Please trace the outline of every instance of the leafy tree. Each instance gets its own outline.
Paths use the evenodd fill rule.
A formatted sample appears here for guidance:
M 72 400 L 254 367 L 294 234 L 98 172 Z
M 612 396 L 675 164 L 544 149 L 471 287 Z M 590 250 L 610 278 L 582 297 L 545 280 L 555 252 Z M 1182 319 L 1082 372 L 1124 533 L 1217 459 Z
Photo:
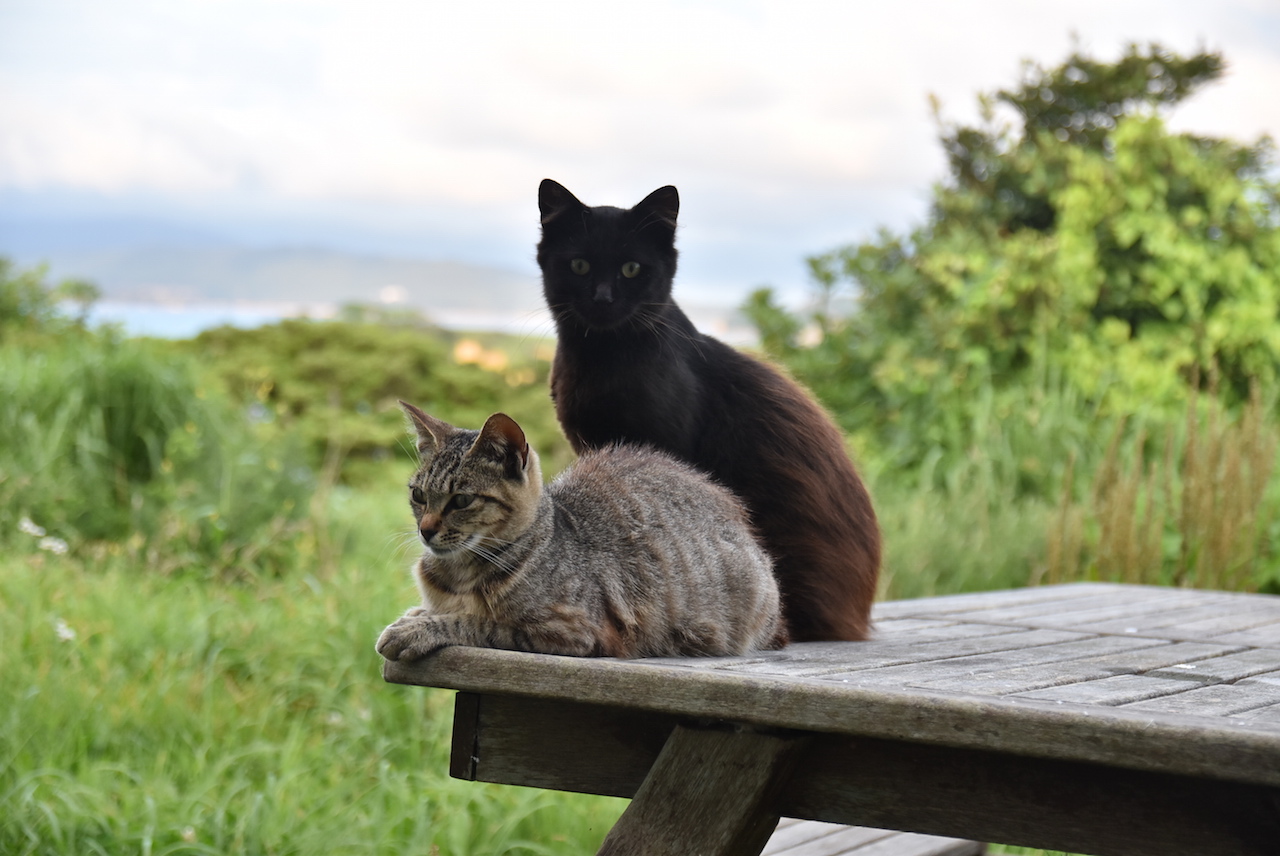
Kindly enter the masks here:
M 454 424 L 477 429 L 492 412 L 505 411 L 520 423 L 542 457 L 544 473 L 554 473 L 571 459 L 569 451 L 557 427 L 546 390 L 548 361 L 509 356 L 501 343 L 488 352 L 476 342 L 467 343 L 497 359 L 488 366 L 458 358 L 450 334 L 403 317 L 360 320 L 369 316 L 354 308 L 348 311 L 349 321 L 314 321 L 294 319 L 254 329 L 217 328 L 177 346 L 198 354 L 232 397 L 242 404 L 254 421 L 275 423 L 279 429 L 302 440 L 311 449 L 313 460 L 334 467 L 345 459 L 378 459 L 397 449 L 409 454 L 412 448 L 397 399 L 409 401 Z
M 313 476 L 288 438 L 269 436 L 244 420 L 241 412 L 200 385 L 195 359 L 180 359 L 163 343 L 124 338 L 118 330 L 94 331 L 60 312 L 65 300 L 79 301 L 82 312 L 97 295 L 96 287 L 78 280 L 49 286 L 42 268 L 19 272 L 0 258 L 0 440 L 0 543 L 7 549 L 51 550 L 95 558 L 127 554 L 156 571 L 191 569 L 209 575 L 238 575 L 260 570 L 281 571 L 304 538 L 302 519 L 312 490 Z
M 90 307 L 100 297 L 100 290 L 92 282 L 76 279 L 66 280 L 55 286 L 48 285 L 46 267 L 39 266 L 22 270 L 6 257 L 0 255 L 0 343 L 11 343 L 14 337 L 32 337 L 60 331 L 68 327 L 82 328 L 84 319 Z M 81 311 L 76 319 L 68 319 L 62 311 L 63 301 L 74 302 Z
M 851 296 L 857 309 L 846 317 L 814 315 L 824 339 L 816 348 L 802 349 L 766 292 L 748 305 L 767 347 L 808 381 L 848 427 L 868 430 L 910 459 L 920 459 L 952 418 L 983 392 L 1054 383 L 1068 386 L 1110 413 L 1180 406 L 1190 383 L 1218 374 L 1226 396 L 1242 400 L 1253 382 L 1274 383 L 1280 362 L 1280 188 L 1269 175 L 1271 145 L 1265 138 L 1252 145 L 1169 132 L 1159 114 L 1223 74 L 1221 56 L 1203 52 L 1186 59 L 1156 45 L 1130 46 L 1117 62 L 1105 64 L 1076 53 L 1055 69 L 1026 64 L 1019 87 L 981 97 L 982 123 L 973 128 L 937 120 L 951 173 L 937 188 L 927 221 L 908 236 L 889 234 L 809 259 L 826 307 Z

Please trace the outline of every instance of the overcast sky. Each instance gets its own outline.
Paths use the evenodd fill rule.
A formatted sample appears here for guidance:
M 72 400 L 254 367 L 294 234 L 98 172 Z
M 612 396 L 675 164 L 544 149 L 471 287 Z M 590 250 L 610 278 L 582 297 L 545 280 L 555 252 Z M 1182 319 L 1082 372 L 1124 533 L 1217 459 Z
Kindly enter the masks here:
M 717 290 L 735 300 L 761 282 L 791 290 L 804 285 L 803 256 L 872 235 L 881 224 L 900 231 L 921 219 L 930 187 L 944 172 L 927 98 L 937 94 L 948 117 L 973 120 L 976 93 L 1015 85 L 1023 58 L 1054 66 L 1070 53 L 1073 32 L 1084 50 L 1109 60 L 1128 42 L 1157 40 L 1184 54 L 1205 47 L 1225 52 L 1229 76 L 1172 115 L 1174 127 L 1251 141 L 1266 132 L 1280 138 L 1280 0 L 1076 0 L 1072 2 L 739 2 L 527 2 L 428 2 L 424 0 L 0 0 L 0 207 L 3 221 L 147 222 L 257 245 L 303 244 L 475 262 L 532 271 L 538 180 L 555 177 L 590 204 L 631 205 L 660 184 L 677 184 L 681 193 L 682 289 Z

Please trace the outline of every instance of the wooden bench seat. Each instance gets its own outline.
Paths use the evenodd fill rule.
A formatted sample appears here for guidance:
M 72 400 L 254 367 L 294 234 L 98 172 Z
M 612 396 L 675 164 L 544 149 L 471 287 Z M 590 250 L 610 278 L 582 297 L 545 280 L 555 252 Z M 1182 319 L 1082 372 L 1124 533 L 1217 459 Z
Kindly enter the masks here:
M 761 856 L 982 856 L 986 851 L 985 844 L 966 840 L 820 822 L 783 818 L 763 851 Z
M 600 851 L 611 856 L 673 856 L 788 852 L 792 823 L 778 830 L 780 816 L 1072 852 L 1132 856 L 1277 856 L 1280 837 L 1280 596 L 1087 583 L 879 604 L 876 637 L 866 642 L 811 642 L 742 657 L 629 660 L 566 657 L 454 646 L 412 663 L 386 662 L 383 675 L 392 682 L 457 690 L 450 770 L 456 778 L 631 798 Z M 809 839 L 820 854 L 840 853 L 841 836 L 857 839 L 858 829 Z M 854 854 L 875 856 L 877 842 L 854 843 Z M 909 841 L 881 836 L 881 846 Z

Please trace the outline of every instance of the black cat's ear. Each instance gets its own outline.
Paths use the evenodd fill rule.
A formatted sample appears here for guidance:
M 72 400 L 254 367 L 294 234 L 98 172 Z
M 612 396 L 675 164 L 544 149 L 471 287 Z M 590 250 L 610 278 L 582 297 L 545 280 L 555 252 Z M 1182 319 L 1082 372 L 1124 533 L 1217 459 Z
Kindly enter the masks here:
M 455 428 L 447 423 L 433 417 L 413 405 L 401 400 L 399 404 L 410 419 L 417 434 L 417 447 L 420 457 L 424 460 L 435 455 L 445 439 Z
M 667 185 L 652 192 L 631 210 L 642 215 L 641 227 L 659 223 L 674 231 L 676 227 L 679 208 L 679 197 L 676 187 Z
M 504 413 L 496 413 L 489 417 L 468 454 L 478 454 L 503 464 L 510 478 L 519 478 L 527 469 L 530 451 L 523 431 L 517 423 Z
M 545 179 L 540 183 L 538 199 L 542 225 L 546 225 L 567 212 L 580 211 L 587 207 L 562 185 L 552 179 Z

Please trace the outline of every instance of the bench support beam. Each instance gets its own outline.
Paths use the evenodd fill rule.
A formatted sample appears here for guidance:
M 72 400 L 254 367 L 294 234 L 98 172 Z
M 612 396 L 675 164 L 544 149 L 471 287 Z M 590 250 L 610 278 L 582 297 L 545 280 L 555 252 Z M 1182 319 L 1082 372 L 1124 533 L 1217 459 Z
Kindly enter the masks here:
M 677 725 L 630 804 L 606 838 L 599 852 L 600 856 L 657 856 L 697 853 L 707 856 L 755 856 L 762 851 L 780 820 L 775 797 L 787 783 L 802 740 L 797 737 L 743 730 L 699 728 Z
M 753 774 L 762 791 L 781 781 L 788 785 L 775 797 L 762 797 L 757 806 L 769 805 L 768 814 L 1054 849 L 1111 856 L 1166 856 L 1170 853 L 1194 853 L 1198 856 L 1274 856 L 1280 835 L 1280 788 L 1145 772 L 1073 762 L 1039 760 L 968 750 L 813 732 L 795 754 L 779 749 L 772 772 Z M 688 720 L 612 706 L 459 692 L 455 712 L 452 775 L 466 779 L 637 798 L 664 751 L 677 749 L 669 740 L 678 728 L 688 728 Z M 795 762 L 797 775 L 785 776 L 785 766 Z M 729 765 L 711 753 L 711 764 Z M 669 790 L 671 803 L 685 798 Z M 749 731 L 728 735 L 751 739 Z

